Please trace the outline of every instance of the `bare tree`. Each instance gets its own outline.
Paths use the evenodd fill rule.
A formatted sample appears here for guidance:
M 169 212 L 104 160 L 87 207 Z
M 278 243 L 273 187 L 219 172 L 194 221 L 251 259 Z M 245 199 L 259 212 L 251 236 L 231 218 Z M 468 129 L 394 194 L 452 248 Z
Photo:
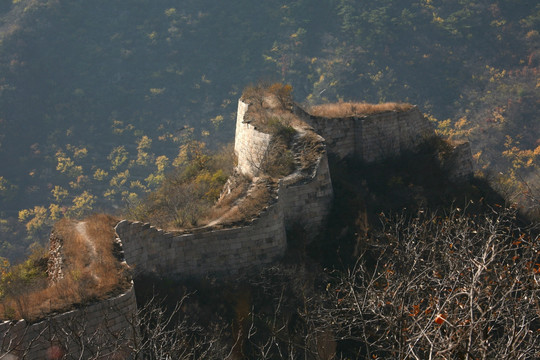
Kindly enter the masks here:
M 239 294 L 230 308 L 233 316 L 207 316 L 206 312 L 223 299 L 223 294 L 206 294 L 203 302 L 211 304 L 198 312 L 211 321 L 202 322 L 196 316 L 187 316 L 196 304 L 186 305 L 185 297 L 171 310 L 154 300 L 125 319 L 123 328 L 114 322 L 97 330 L 90 330 L 82 316 L 68 324 L 51 322 L 38 336 L 49 339 L 51 353 L 70 359 L 286 359 L 320 360 L 343 359 L 536 359 L 540 357 L 540 241 L 535 228 L 519 225 L 514 209 L 497 208 L 481 216 L 456 208 L 448 213 L 441 214 L 422 212 L 415 215 L 382 216 L 379 230 L 371 229 L 372 237 L 366 240 L 355 266 L 347 270 L 326 273 L 315 264 L 284 263 L 255 273 L 248 273 L 237 282 L 245 287 L 248 299 L 243 302 Z M 30 348 L 17 354 L 30 359 Z
M 332 329 L 345 346 L 340 349 L 347 357 L 360 358 L 430 359 L 531 359 L 540 357 L 540 268 L 539 262 L 540 241 L 532 229 L 523 229 L 516 226 L 515 211 L 505 210 L 481 216 L 468 215 L 458 208 L 447 214 L 441 215 L 421 213 L 411 219 L 404 215 L 389 218 L 382 217 L 383 226 L 379 236 L 372 240 L 352 270 L 338 276 L 335 283 L 328 285 L 328 300 L 317 313 L 318 324 L 332 324 Z

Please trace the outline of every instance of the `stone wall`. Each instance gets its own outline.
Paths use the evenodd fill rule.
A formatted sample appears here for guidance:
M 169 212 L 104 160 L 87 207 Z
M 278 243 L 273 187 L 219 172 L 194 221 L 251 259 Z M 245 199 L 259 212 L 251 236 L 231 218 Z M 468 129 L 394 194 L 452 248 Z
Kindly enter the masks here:
M 450 177 L 453 181 L 462 181 L 466 180 L 470 178 L 474 172 L 474 166 L 472 160 L 472 155 L 470 145 L 471 144 L 467 142 L 466 142 L 455 145 L 449 159 L 445 165 L 449 173 Z
M 354 156 L 359 159 L 368 162 L 380 160 L 387 157 L 399 155 L 402 151 L 412 149 L 428 137 L 434 136 L 434 130 L 429 122 L 418 109 L 415 107 L 406 112 L 389 111 L 361 117 L 329 118 L 310 116 L 305 120 L 326 140 L 329 152 L 341 158 L 348 156 Z
M 0 323 L 0 358 L 4 358 L 6 354 L 12 355 L 6 359 L 52 359 L 51 352 L 62 352 L 70 355 L 70 358 L 88 358 L 99 347 L 103 353 L 115 353 L 120 356 L 123 347 L 127 346 L 126 339 L 133 338 L 131 325 L 137 309 L 133 284 L 128 291 L 118 296 L 88 305 L 82 308 L 49 317 L 45 320 L 32 324 L 24 320 L 14 321 L 7 321 Z M 121 338 L 122 342 L 116 339 Z
M 183 234 L 161 230 L 147 224 L 123 220 L 116 227 L 116 232 L 121 240 L 126 261 L 137 272 L 154 273 L 162 275 L 198 276 L 210 273 L 234 273 L 243 268 L 271 263 L 283 254 L 286 248 L 286 238 L 283 217 L 283 209 L 279 202 L 270 206 L 247 226 L 220 230 L 200 229 L 188 234 Z
M 64 276 L 63 270 L 64 266 L 64 259 L 62 251 L 63 249 L 63 240 L 53 229 L 50 236 L 49 241 L 49 251 L 48 266 L 47 270 L 48 280 L 54 282 L 59 280 L 63 278 Z
M 428 138 L 435 135 L 434 129 L 429 122 L 418 109 L 415 107 L 408 111 L 402 112 L 392 111 L 375 114 L 358 119 L 355 130 L 356 139 L 355 144 L 355 155 L 364 161 L 371 162 L 398 155 L 404 151 L 413 149 Z
M 326 150 L 340 158 L 352 156 L 367 162 L 377 161 L 412 149 L 434 133 L 432 126 L 416 107 L 406 112 L 389 111 L 368 116 L 333 119 L 310 116 L 298 110 L 296 115 L 306 121 L 319 135 L 323 150 L 318 152 L 311 175 L 299 169 L 294 173 L 280 180 L 277 201 L 269 206 L 246 226 L 224 229 L 200 228 L 188 233 L 168 232 L 143 223 L 124 220 L 117 224 L 116 230 L 127 264 L 137 272 L 163 275 L 198 276 L 209 274 L 233 274 L 245 268 L 270 264 L 283 255 L 287 247 L 286 228 L 298 224 L 304 227 L 311 238 L 322 228 L 331 207 L 333 192 Z M 0 355 L 8 352 L 19 358 L 35 359 L 48 357 L 48 352 L 56 345 L 76 355 L 82 351 L 76 339 L 64 334 L 83 334 L 78 338 L 87 342 L 85 351 L 91 351 L 95 343 L 115 350 L 117 346 L 114 334 L 131 330 L 130 321 L 136 312 L 136 305 L 133 286 L 125 294 L 56 316 L 35 324 L 29 324 L 24 321 L 0 323 L 1 344 Z M 249 105 L 239 100 L 236 127 L 235 151 L 238 158 L 237 171 L 250 176 L 256 176 L 268 151 L 271 135 L 260 132 L 244 118 Z M 461 179 L 473 173 L 470 149 L 467 143 L 455 147 L 448 162 L 449 169 L 454 179 Z M 52 261 L 49 265 L 49 273 L 52 279 L 62 277 L 61 240 L 51 242 Z M 310 126 L 305 126 L 299 133 L 312 132 Z
M 316 235 L 321 228 L 325 225 L 326 218 L 330 210 L 333 197 L 333 191 L 331 178 L 326 153 L 324 153 L 319 160 L 314 176 L 308 180 L 296 181 L 294 174 L 280 180 L 279 185 L 278 198 L 283 207 L 284 211 L 285 226 L 288 228 L 296 224 L 301 225 L 307 232 L 308 236 L 312 237 Z
M 328 150 L 331 154 L 336 155 L 340 158 L 353 155 L 355 152 L 355 145 L 356 141 L 355 132 L 356 123 L 358 122 L 358 118 L 347 118 L 333 119 L 311 116 L 308 115 L 305 119 L 314 129 L 314 131 L 325 139 L 326 145 Z
M 249 176 L 255 176 L 259 173 L 261 164 L 266 156 L 268 151 L 271 135 L 259 131 L 244 118 L 248 108 L 249 104 L 243 102 L 239 99 L 237 114 L 235 140 L 235 152 L 237 156 L 237 166 L 240 172 Z

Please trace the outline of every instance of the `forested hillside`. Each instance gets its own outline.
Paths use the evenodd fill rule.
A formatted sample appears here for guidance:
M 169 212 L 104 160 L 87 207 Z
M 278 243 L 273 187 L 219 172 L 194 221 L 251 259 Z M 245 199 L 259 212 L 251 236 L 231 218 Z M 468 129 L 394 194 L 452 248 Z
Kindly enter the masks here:
M 529 208 L 535 205 L 540 149 L 539 125 L 540 3 L 530 0 L 456 0 L 356 1 L 352 0 L 290 1 L 283 0 L 218 2 L 207 0 L 139 0 L 127 1 L 13 0 L 0 3 L 0 256 L 16 261 L 26 254 L 33 243 L 46 240 L 51 223 L 63 217 L 79 217 L 95 210 L 115 211 L 133 205 L 162 182 L 167 172 L 189 160 L 189 154 L 215 149 L 232 140 L 237 99 L 246 85 L 262 80 L 292 84 L 297 101 L 307 106 L 329 101 L 403 101 L 413 103 L 435 120 L 442 134 L 471 141 L 479 171 L 497 183 L 507 196 L 527 195 L 518 199 Z

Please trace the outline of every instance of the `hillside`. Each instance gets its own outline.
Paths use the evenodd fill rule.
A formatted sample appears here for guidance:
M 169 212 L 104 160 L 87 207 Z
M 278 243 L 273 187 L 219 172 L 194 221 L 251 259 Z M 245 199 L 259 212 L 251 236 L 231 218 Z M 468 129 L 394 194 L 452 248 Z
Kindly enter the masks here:
M 146 223 L 100 215 L 77 221 L 65 219 L 57 223 L 45 258 L 36 254 L 21 266 L 3 269 L 0 285 L 0 316 L 13 321 L 0 322 L 1 352 L 32 359 L 57 354 L 66 358 L 132 357 L 187 359 L 330 359 L 415 358 L 536 358 L 540 354 L 539 263 L 540 246 L 538 228 L 514 209 L 503 206 L 504 200 L 483 178 L 474 177 L 468 143 L 456 144 L 436 135 L 432 123 L 414 106 L 407 104 L 340 103 L 314 107 L 308 113 L 292 101 L 291 86 L 279 84 L 246 88 L 238 104 L 235 141 L 235 164 L 213 208 L 203 194 L 220 184 L 216 161 L 221 155 L 204 154 L 199 147 L 187 156 L 189 163 L 167 177 L 154 196 L 149 197 L 135 213 L 161 223 L 162 230 Z M 199 196 L 183 201 L 194 189 Z M 46 276 L 42 264 L 49 263 Z
M 499 183 L 505 185 L 510 196 L 521 183 L 522 190 L 536 183 L 536 127 L 538 88 L 539 5 L 534 0 L 441 2 L 412 0 L 398 3 L 382 0 L 360 5 L 351 0 L 323 1 L 314 6 L 308 1 L 235 2 L 227 5 L 210 1 L 138 1 L 127 4 L 122 1 L 75 2 L 66 0 L 17 0 L 0 4 L 0 210 L 1 256 L 16 262 L 28 254 L 31 243 L 44 241 L 53 222 L 64 216 L 76 218 L 97 210 L 111 210 L 134 205 L 150 191 L 157 188 L 166 172 L 181 164 L 179 149 L 195 138 L 213 149 L 233 140 L 235 101 L 245 86 L 260 79 L 290 83 L 295 90 L 296 101 L 309 105 L 344 100 L 376 102 L 403 101 L 417 104 L 441 124 L 441 132 L 470 140 L 483 173 L 502 173 Z

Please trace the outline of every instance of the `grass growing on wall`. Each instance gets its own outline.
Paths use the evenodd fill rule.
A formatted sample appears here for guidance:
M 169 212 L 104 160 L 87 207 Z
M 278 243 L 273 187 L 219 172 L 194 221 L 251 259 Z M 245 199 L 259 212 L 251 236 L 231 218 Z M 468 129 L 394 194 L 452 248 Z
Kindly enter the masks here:
M 28 321 L 35 321 L 53 312 L 62 312 L 68 310 L 77 304 L 85 304 L 92 301 L 106 298 L 129 285 L 129 276 L 126 269 L 114 255 L 114 244 L 115 236 L 114 226 L 118 220 L 108 215 L 97 214 L 78 222 L 68 219 L 63 219 L 56 224 L 54 230 L 55 236 L 61 240 L 62 244 L 61 252 L 64 260 L 62 268 L 62 275 L 54 281 L 47 280 L 47 270 L 48 254 L 44 249 L 37 251 L 25 262 L 3 272 L 0 284 L 0 319 L 5 320 L 24 319 Z
M 213 153 L 208 150 L 199 142 L 194 141 L 180 151 L 185 153 L 184 159 L 171 173 L 167 174 L 160 187 L 155 191 L 151 193 L 143 200 L 135 204 L 129 204 L 125 214 L 128 218 L 140 221 L 149 222 L 158 227 L 169 229 L 187 229 L 205 225 L 211 213 L 211 209 L 218 199 L 225 183 L 233 170 L 235 159 L 231 145 L 224 147 L 219 151 Z
M 397 103 L 393 102 L 377 104 L 373 104 L 356 102 L 340 102 L 338 103 L 324 104 L 311 107 L 308 112 L 312 115 L 321 117 L 334 118 L 340 118 L 370 115 L 383 112 L 392 111 L 402 112 L 407 111 L 413 108 L 413 105 L 405 103 Z

